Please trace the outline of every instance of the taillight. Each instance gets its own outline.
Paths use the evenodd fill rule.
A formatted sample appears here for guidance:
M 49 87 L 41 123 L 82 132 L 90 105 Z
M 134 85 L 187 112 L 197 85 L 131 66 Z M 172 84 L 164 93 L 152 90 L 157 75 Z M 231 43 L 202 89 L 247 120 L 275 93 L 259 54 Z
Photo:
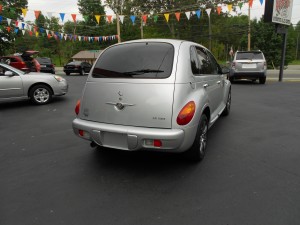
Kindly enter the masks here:
M 192 101 L 190 101 L 183 107 L 177 117 L 177 124 L 180 125 L 185 125 L 189 123 L 192 119 L 195 113 L 196 106 L 194 102 Z
M 235 65 L 235 62 L 232 62 L 232 67 L 235 67 L 236 63 Z
M 76 115 L 78 115 L 80 110 L 80 105 L 81 103 L 79 99 L 76 104 L 75 111 Z

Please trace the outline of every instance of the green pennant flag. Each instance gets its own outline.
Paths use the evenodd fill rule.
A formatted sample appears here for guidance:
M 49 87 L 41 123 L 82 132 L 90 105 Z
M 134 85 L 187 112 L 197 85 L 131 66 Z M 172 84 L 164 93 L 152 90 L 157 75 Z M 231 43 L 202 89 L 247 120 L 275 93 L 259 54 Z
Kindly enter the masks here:
M 158 15 L 154 15 L 154 22 L 157 22 L 158 18 Z
M 88 21 L 88 17 L 89 16 L 85 15 L 83 17 L 86 23 Z
M 243 2 L 240 2 L 238 5 L 240 9 L 242 8 L 243 4 Z

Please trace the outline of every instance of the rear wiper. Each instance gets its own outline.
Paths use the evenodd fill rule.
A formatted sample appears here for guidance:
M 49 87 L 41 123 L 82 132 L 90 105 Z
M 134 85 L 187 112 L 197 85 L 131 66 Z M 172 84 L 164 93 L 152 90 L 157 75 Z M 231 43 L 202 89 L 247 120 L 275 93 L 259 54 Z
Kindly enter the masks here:
M 161 70 L 147 69 L 143 69 L 141 70 L 131 71 L 127 72 L 123 72 L 123 74 L 130 75 L 139 75 L 147 73 L 158 73 L 165 72 Z

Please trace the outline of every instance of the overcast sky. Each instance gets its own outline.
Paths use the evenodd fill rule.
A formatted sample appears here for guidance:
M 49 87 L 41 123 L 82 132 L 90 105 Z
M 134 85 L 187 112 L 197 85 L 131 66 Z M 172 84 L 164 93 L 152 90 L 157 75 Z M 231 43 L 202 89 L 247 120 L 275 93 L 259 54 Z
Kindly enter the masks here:
M 47 16 L 47 13 L 52 13 L 53 16 L 60 18 L 59 13 L 65 13 L 64 21 L 68 20 L 72 20 L 71 14 L 77 14 L 77 19 L 81 21 L 82 17 L 79 14 L 77 3 L 77 0 L 28 0 L 28 11 L 25 20 L 34 20 L 35 18 L 34 14 L 34 10 L 40 10 L 43 14 Z M 264 11 L 264 2 L 262 6 L 259 0 L 253 0 L 253 6 L 251 9 L 251 19 L 257 18 L 258 19 L 263 15 Z M 295 24 L 300 20 L 300 0 L 293 0 L 293 4 L 292 23 Z M 239 12 L 248 15 L 248 4 L 245 4 Z M 106 14 L 112 14 L 112 12 L 108 9 Z M 97 1 L 99 0 L 92 0 Z

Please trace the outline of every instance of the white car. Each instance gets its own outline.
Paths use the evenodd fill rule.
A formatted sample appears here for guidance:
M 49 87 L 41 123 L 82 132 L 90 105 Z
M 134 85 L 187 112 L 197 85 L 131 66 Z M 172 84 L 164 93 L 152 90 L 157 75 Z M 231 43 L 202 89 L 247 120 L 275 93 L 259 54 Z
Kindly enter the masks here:
M 207 141 L 207 134 L 208 130 L 221 114 L 228 115 L 230 110 L 231 100 L 231 83 L 227 78 L 228 68 L 221 68 L 209 50 L 203 46 L 193 42 L 177 40 L 161 39 L 142 39 L 113 45 L 104 50 L 98 58 L 90 72 L 80 101 L 76 107 L 77 118 L 73 122 L 73 129 L 76 135 L 92 142 L 92 146 L 103 146 L 108 148 L 132 151 L 142 150 L 157 151 L 177 153 L 184 152 L 189 159 L 199 161 L 204 157 Z
M 46 104 L 50 102 L 53 96 L 58 96 L 65 95 L 68 90 L 68 86 L 67 81 L 63 78 L 59 76 L 42 73 L 37 73 L 33 72 L 27 73 L 5 64 L 0 63 L 0 102 L 17 100 L 22 99 L 30 99 L 34 103 L 39 105 Z

